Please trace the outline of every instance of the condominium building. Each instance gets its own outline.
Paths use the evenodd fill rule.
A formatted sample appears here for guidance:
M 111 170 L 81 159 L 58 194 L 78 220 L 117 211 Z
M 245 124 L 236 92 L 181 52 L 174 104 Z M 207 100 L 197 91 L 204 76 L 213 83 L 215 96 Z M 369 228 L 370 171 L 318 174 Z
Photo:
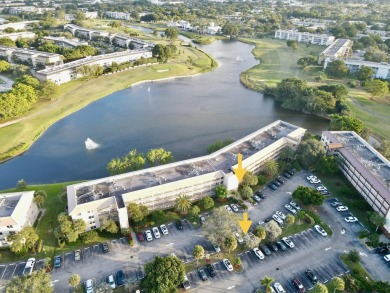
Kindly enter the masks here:
M 107 37 L 109 36 L 109 32 L 94 30 L 89 29 L 85 28 L 72 24 L 65 24 L 64 26 L 64 30 L 67 30 L 71 32 L 74 36 L 78 36 L 92 40 L 93 38 L 100 37 Z
M 130 13 L 120 12 L 106 11 L 105 14 L 107 17 L 115 19 L 130 20 L 132 19 L 130 15 Z
M 40 81 L 44 81 L 49 80 L 58 84 L 60 84 L 82 77 L 77 71 L 78 67 L 85 65 L 91 66 L 92 65 L 99 65 L 105 68 L 109 66 L 114 62 L 119 64 L 120 63 L 128 62 L 137 60 L 141 58 L 152 58 L 152 51 L 145 49 L 141 50 L 129 50 L 107 54 L 94 56 L 90 56 L 74 61 L 64 64 L 44 69 L 36 72 L 35 75 Z
M 30 39 L 35 37 L 35 33 L 34 32 L 30 32 L 26 31 L 24 32 L 19 32 L 4 34 L 0 34 L 0 38 L 8 38 L 14 41 L 15 41 L 19 38 L 30 38 Z
M 320 53 L 318 62 L 321 64 L 327 58 L 333 61 L 337 59 L 343 59 L 347 58 L 351 56 L 353 51 L 352 49 L 353 43 L 354 42 L 348 39 L 336 39 L 332 44 L 327 47 L 324 51 Z
M 350 70 L 350 74 L 354 74 L 355 73 L 363 66 L 365 66 L 373 69 L 374 71 L 373 77 L 376 78 L 386 79 L 390 79 L 390 64 L 382 62 L 382 63 L 366 61 L 360 59 L 356 59 L 350 58 L 352 59 L 348 59 L 344 60 L 344 61 L 346 65 L 349 69 Z
M 18 6 L 16 7 L 9 7 L 8 13 L 11 14 L 15 15 L 23 13 L 24 13 L 43 14 L 44 12 L 51 11 L 55 11 L 55 8 L 45 7 L 27 6 Z
M 390 162 L 373 148 L 373 147 L 353 131 L 323 131 L 321 141 L 323 142 L 328 153 L 334 154 L 342 158 L 340 166 L 341 171 L 372 208 L 386 218 L 386 223 L 384 227 L 388 236 L 390 237 Z
M 37 21 L 27 21 L 11 23 L 4 24 L 0 25 L 0 31 L 2 31 L 6 29 L 7 28 L 12 28 L 16 30 L 21 30 L 29 28 L 33 25 L 39 23 L 39 21 L 35 20 Z
M 77 39 L 68 39 L 64 37 L 53 37 L 49 36 L 47 37 L 43 37 L 44 40 L 54 43 L 57 45 L 68 48 L 74 48 L 78 46 L 84 45 L 88 45 L 88 42 L 86 41 L 81 41 Z
M 39 64 L 44 65 L 55 65 L 63 63 L 63 56 L 58 54 L 51 53 L 21 48 L 2 46 L 0 46 L 0 56 L 5 57 L 10 62 L 26 62 L 34 66 Z
M 27 192 L 19 192 L 0 194 L 0 247 L 9 245 L 7 238 L 8 235 L 17 233 L 18 232 L 27 226 L 33 226 L 38 216 L 38 208 L 34 201 L 34 191 L 29 191 Z
M 275 38 L 278 39 L 293 40 L 298 42 L 309 43 L 319 45 L 329 45 L 336 39 L 332 36 L 331 36 L 324 34 L 314 34 L 306 32 L 300 32 L 296 30 L 276 30 L 275 33 Z
M 305 132 L 303 128 L 279 120 L 209 155 L 155 167 L 76 184 L 67 186 L 68 212 L 72 219 L 83 219 L 87 224 L 87 230 L 99 228 L 103 219 L 109 217 L 119 221 L 121 228 L 129 227 L 127 205 L 131 202 L 147 206 L 150 210 L 170 208 L 175 205 L 176 198 L 181 194 L 185 194 L 192 200 L 197 200 L 209 195 L 213 195 L 216 187 L 220 185 L 226 186 L 228 190 L 236 190 L 238 186 L 238 181 L 232 170 L 237 167 L 237 154 L 243 154 L 242 166 L 248 171 L 257 172 L 262 169 L 266 161 L 277 158 L 283 149 L 287 147 L 294 149 L 298 146 Z

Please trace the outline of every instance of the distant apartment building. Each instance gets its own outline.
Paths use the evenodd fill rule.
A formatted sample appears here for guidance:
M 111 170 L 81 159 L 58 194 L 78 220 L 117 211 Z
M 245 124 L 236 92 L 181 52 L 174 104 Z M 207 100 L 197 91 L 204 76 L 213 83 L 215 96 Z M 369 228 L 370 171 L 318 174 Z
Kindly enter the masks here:
M 99 228 L 103 219 L 108 217 L 112 218 L 120 223 L 121 228 L 129 227 L 127 205 L 131 202 L 147 206 L 150 210 L 170 208 L 175 205 L 175 201 L 179 195 L 185 194 L 192 200 L 198 200 L 209 195 L 213 195 L 216 187 L 220 185 L 226 186 L 228 190 L 237 190 L 239 181 L 231 169 L 237 168 L 237 157 L 239 153 L 243 155 L 242 166 L 248 171 L 257 172 L 263 169 L 266 161 L 277 158 L 286 147 L 295 150 L 299 144 L 305 132 L 303 128 L 278 120 L 209 155 L 127 173 L 67 186 L 68 212 L 73 220 L 82 219 L 87 223 L 87 230 Z
M 344 61 L 346 65 L 349 69 L 350 70 L 350 74 L 354 74 L 355 73 L 363 66 L 365 66 L 373 69 L 374 71 L 373 77 L 376 78 L 386 79 L 390 79 L 390 64 L 382 62 L 382 63 L 366 61 L 360 59 L 356 59 L 350 58 L 352 59 L 348 59 L 344 60 Z
M 0 247 L 9 245 L 7 238 L 8 235 L 17 233 L 18 232 L 27 226 L 33 226 L 38 216 L 39 211 L 37 206 L 34 202 L 34 191 L 29 191 L 27 192 L 20 192 L 8 193 L 0 194 Z
M 380 36 L 381 37 L 385 37 L 389 36 L 389 32 L 388 31 L 376 30 L 366 30 L 365 33 L 368 34 L 375 34 Z
M 342 159 L 340 166 L 341 171 L 372 208 L 386 218 L 385 232 L 390 238 L 390 162 L 373 148 L 373 147 L 353 131 L 323 131 L 321 139 L 328 153 L 336 155 Z
M 130 50 L 95 56 L 91 56 L 64 64 L 44 69 L 36 72 L 35 75 L 40 81 L 44 81 L 49 80 L 58 84 L 61 84 L 69 81 L 74 80 L 82 76 L 77 73 L 77 68 L 84 65 L 99 65 L 105 68 L 112 65 L 113 62 L 118 63 L 122 63 L 137 60 L 141 58 L 152 58 L 152 52 L 146 48 L 142 50 Z
M 32 25 L 37 24 L 40 22 L 38 21 L 25 21 L 21 22 L 9 23 L 0 25 L 0 31 L 2 31 L 6 29 L 7 28 L 12 28 L 16 30 L 22 30 L 30 28 Z
M 85 28 L 72 24 L 65 24 L 64 26 L 64 30 L 68 30 L 69 31 L 75 36 L 81 37 L 86 39 L 91 40 L 97 37 L 107 37 L 109 36 L 109 32 L 94 30 L 89 29 Z
M 193 28 L 193 27 L 189 22 L 182 20 L 178 20 L 180 21 L 172 21 L 168 22 L 167 26 L 170 27 L 177 27 L 182 29 L 189 30 Z
M 51 11 L 55 11 L 55 8 L 45 7 L 27 6 L 20 6 L 16 7 L 9 7 L 8 9 L 8 13 L 10 14 L 17 15 L 23 13 L 24 13 L 43 14 L 44 12 Z
M 0 56 L 4 57 L 10 62 L 16 62 L 20 61 L 29 63 L 33 66 L 37 66 L 39 64 L 47 66 L 48 65 L 57 65 L 63 63 L 63 56 L 58 54 L 51 53 L 21 48 L 2 46 L 0 46 Z
M 132 19 L 130 15 L 130 13 L 121 12 L 107 11 L 106 10 L 105 15 L 109 18 L 125 20 L 130 20 Z
M 19 38 L 33 38 L 35 37 L 35 33 L 25 31 L 27 32 L 19 32 L 4 34 L 0 34 L 0 38 L 8 38 L 14 41 L 15 41 Z
M 326 58 L 333 60 L 339 59 L 343 59 L 347 58 L 351 56 L 353 51 L 352 52 L 353 41 L 352 41 L 348 39 L 337 39 L 329 45 L 324 51 L 320 53 L 318 61 L 320 65 Z
M 86 41 L 81 41 L 77 39 L 68 39 L 64 37 L 54 37 L 48 36 L 50 37 L 43 37 L 44 40 L 50 42 L 51 42 L 59 46 L 69 48 L 74 48 L 81 45 L 88 45 L 88 42 Z
M 306 32 L 300 32 L 296 30 L 276 30 L 275 33 L 275 39 L 293 40 L 298 42 L 314 44 L 319 45 L 329 45 L 333 42 L 335 38 L 331 36 L 324 34 L 314 34 Z

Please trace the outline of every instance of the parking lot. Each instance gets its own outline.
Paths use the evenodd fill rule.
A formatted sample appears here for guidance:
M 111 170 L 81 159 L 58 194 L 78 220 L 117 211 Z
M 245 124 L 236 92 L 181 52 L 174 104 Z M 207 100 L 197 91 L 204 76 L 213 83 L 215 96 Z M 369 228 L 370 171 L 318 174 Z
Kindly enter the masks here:
M 187 273 L 193 292 L 226 292 L 227 290 L 235 292 L 251 292 L 260 287 L 260 279 L 267 275 L 280 282 L 288 292 L 295 292 L 290 281 L 296 276 L 308 290 L 312 286 L 303 271 L 310 269 L 317 275 L 320 281 L 326 283 L 334 277 L 345 274 L 348 270 L 339 259 L 340 253 L 347 252 L 352 249 L 357 249 L 363 257 L 362 261 L 369 271 L 378 274 L 377 278 L 390 280 L 390 275 L 386 266 L 379 255 L 368 252 L 356 237 L 358 232 L 363 228 L 360 222 L 348 223 L 343 219 L 351 215 L 349 211 L 343 212 L 338 212 L 330 205 L 338 199 L 330 198 L 318 211 L 321 217 L 327 222 L 334 232 L 333 236 L 324 237 L 312 228 L 290 237 L 296 247 L 282 251 L 274 252 L 263 260 L 259 260 L 250 249 L 240 254 L 244 268 L 242 273 L 228 272 L 220 261 L 213 264 L 216 271 L 216 276 L 205 281 L 201 281 L 196 271 Z M 80 274 L 82 282 L 88 279 L 93 279 L 95 285 L 104 282 L 109 275 L 115 275 L 116 271 L 123 270 L 127 282 L 132 283 L 137 282 L 144 277 L 144 264 L 151 260 L 155 255 L 165 256 L 173 253 L 185 263 L 194 261 L 192 254 L 195 245 L 202 245 L 207 253 L 215 253 L 211 244 L 205 239 L 201 228 L 196 229 L 187 221 L 183 219 L 183 230 L 178 230 L 174 223 L 167 223 L 168 235 L 161 234 L 161 238 L 139 243 L 135 238 L 135 247 L 130 247 L 125 238 L 114 240 L 108 242 L 109 252 L 104 254 L 98 244 L 81 249 L 81 261 L 75 261 L 73 251 L 61 255 L 62 263 L 60 268 L 53 269 L 52 277 L 56 292 L 69 292 L 68 279 L 72 273 Z M 286 214 L 290 213 L 283 206 L 291 201 L 291 195 L 298 185 L 312 186 L 306 179 L 308 173 L 302 172 L 295 175 L 276 190 L 264 189 L 265 198 L 258 204 L 254 206 L 249 206 L 248 213 L 249 219 L 253 221 L 252 229 L 259 223 L 270 217 L 278 210 Z M 13 276 L 22 274 L 25 262 L 4 265 L 0 265 L 0 278 L 8 280 Z M 43 260 L 38 260 L 36 269 L 43 267 Z

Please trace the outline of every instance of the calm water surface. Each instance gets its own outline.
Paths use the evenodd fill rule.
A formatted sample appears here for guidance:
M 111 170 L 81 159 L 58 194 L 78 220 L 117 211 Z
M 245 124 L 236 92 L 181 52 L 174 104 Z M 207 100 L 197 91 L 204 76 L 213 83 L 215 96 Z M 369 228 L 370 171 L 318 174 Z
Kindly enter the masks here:
M 30 184 L 60 182 L 73 180 L 97 178 L 108 175 L 105 168 L 108 161 L 112 158 L 125 155 L 130 149 L 136 149 L 141 152 L 146 152 L 152 148 L 163 148 L 173 152 L 175 159 L 179 160 L 206 154 L 207 146 L 219 139 L 231 138 L 238 139 L 276 120 L 281 119 L 306 128 L 315 134 L 326 128 L 327 121 L 319 118 L 283 109 L 271 98 L 244 88 L 239 81 L 239 73 L 257 63 L 251 53 L 252 45 L 231 41 L 217 41 L 201 48 L 214 56 L 220 65 L 215 71 L 198 76 L 158 82 L 145 83 L 115 93 L 95 102 L 51 126 L 41 138 L 23 155 L 0 165 L 0 189 L 14 187 L 19 179 L 23 178 Z M 93 150 L 87 150 L 84 143 L 88 137 L 101 146 Z

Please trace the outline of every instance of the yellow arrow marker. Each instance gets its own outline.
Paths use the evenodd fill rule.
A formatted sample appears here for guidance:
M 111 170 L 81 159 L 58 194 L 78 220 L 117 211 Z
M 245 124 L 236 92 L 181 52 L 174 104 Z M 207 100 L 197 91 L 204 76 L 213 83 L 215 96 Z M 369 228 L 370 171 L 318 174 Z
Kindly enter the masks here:
M 243 231 L 244 235 L 246 235 L 247 234 L 250 227 L 252 223 L 252 221 L 248 220 L 248 215 L 247 213 L 243 213 L 243 220 L 238 222 L 240 223 L 239 224 L 241 228 Z
M 234 172 L 239 182 L 241 182 L 242 181 L 244 176 L 246 172 L 246 169 L 244 168 L 242 168 L 242 154 L 238 154 L 238 167 L 236 168 L 234 168 Z

